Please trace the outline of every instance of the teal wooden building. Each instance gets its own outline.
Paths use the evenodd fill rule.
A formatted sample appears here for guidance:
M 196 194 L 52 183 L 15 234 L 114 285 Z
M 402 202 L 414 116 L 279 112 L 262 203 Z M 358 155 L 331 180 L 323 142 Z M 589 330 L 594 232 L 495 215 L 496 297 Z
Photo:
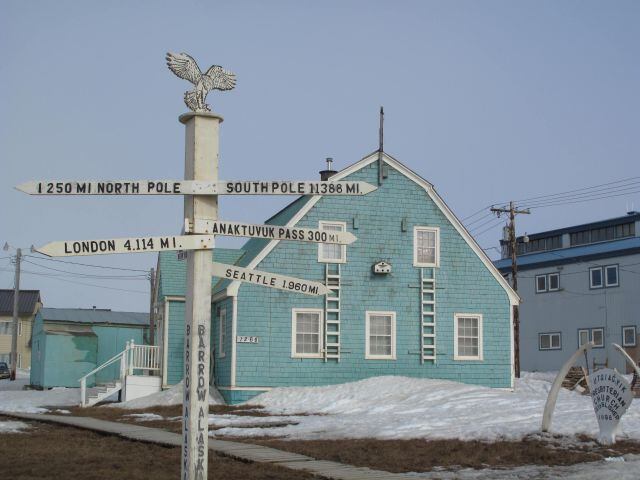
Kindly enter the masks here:
M 119 312 L 102 309 L 42 308 L 35 317 L 32 341 L 30 381 L 31 385 L 38 388 L 65 387 L 79 387 L 80 378 L 124 350 L 127 342 L 132 340 L 139 345 L 144 344 L 149 322 L 149 313 Z M 98 372 L 91 380 L 91 384 L 109 382 L 120 378 L 119 366 L 114 364 Z
M 228 280 L 212 279 L 212 381 L 229 403 L 242 402 L 273 387 L 323 385 L 347 382 L 380 375 L 395 375 L 444 379 L 508 389 L 513 386 L 513 341 L 512 308 L 519 298 L 428 181 L 385 153 L 379 163 L 377 152 L 339 172 L 332 172 L 331 180 L 358 180 L 377 185 L 381 166 L 381 186 L 366 196 L 301 196 L 267 220 L 267 224 L 349 231 L 359 239 L 349 246 L 251 239 L 240 249 L 214 249 L 215 261 L 318 281 L 330 286 L 332 294 L 325 297 L 311 297 Z M 158 328 L 156 340 L 163 350 L 163 385 L 168 386 L 182 379 L 185 280 L 186 262 L 171 252 L 159 254 L 157 296 Z

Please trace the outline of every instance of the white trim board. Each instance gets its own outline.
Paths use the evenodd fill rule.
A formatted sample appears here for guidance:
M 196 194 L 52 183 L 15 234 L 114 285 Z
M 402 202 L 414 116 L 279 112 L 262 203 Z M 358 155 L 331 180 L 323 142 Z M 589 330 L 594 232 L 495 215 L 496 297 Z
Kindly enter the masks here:
M 383 152 L 382 157 L 384 162 L 422 187 L 431 199 L 440 209 L 453 226 L 475 253 L 506 292 L 512 306 L 520 303 L 520 297 L 511 287 L 479 245 L 434 189 L 433 185 L 392 157 Z M 361 160 L 346 168 L 331 177 L 330 181 L 337 181 L 357 171 L 378 160 L 378 152 L 374 152 Z M 315 194 L 290 220 L 285 226 L 294 227 L 313 207 L 322 197 Z M 280 240 L 271 240 L 245 268 L 254 269 L 275 247 Z M 240 281 L 233 281 L 227 288 L 227 296 L 236 296 L 241 283 Z

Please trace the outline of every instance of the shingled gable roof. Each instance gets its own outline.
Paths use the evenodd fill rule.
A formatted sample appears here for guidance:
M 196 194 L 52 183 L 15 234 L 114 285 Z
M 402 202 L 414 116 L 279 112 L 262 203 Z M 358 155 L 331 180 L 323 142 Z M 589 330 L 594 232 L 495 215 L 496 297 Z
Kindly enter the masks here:
M 432 184 L 391 156 L 383 152 L 382 156 L 383 162 L 387 164 L 423 188 L 438 207 L 506 292 L 512 305 L 521 302 L 519 297 L 475 240 L 435 190 Z M 318 195 L 300 197 L 275 215 L 269 221 L 273 224 L 294 227 L 322 197 Z M 278 244 L 279 240 L 261 240 L 252 244 L 253 238 L 242 247 L 247 252 L 238 263 L 247 268 L 255 268 L 271 251 Z M 338 181 L 378 160 L 378 152 L 375 151 L 357 162 L 347 167 L 331 177 L 330 181 Z M 238 281 L 218 283 L 215 290 L 219 292 L 226 288 L 227 296 L 236 296 L 241 283 Z
M 18 308 L 19 316 L 32 315 L 35 311 L 36 305 L 40 300 L 40 290 L 20 290 L 18 297 Z M 0 316 L 11 316 L 13 312 L 14 290 L 1 289 L 0 292 Z

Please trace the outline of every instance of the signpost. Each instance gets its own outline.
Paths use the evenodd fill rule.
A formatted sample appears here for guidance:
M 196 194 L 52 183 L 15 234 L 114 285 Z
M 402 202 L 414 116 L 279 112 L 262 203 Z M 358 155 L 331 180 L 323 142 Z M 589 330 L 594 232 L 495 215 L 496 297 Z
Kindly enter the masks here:
M 117 238 L 93 240 L 75 240 L 51 242 L 35 250 L 45 255 L 54 257 L 75 256 L 127 253 L 140 253 L 182 250 L 200 250 L 213 248 L 214 240 L 214 235 L 181 235 L 179 236 L 144 237 Z
M 235 74 L 213 65 L 203 74 L 194 59 L 185 53 L 171 54 L 167 56 L 167 66 L 178 76 L 191 82 L 196 88 L 185 93 L 185 102 L 192 112 L 180 116 L 179 121 L 185 125 L 185 180 L 145 180 L 77 181 L 43 180 L 26 182 L 15 188 L 31 195 L 184 195 L 184 222 L 186 235 L 151 237 L 138 237 L 52 242 L 35 250 L 47 256 L 71 256 L 172 251 L 187 252 L 187 289 L 185 303 L 183 435 L 181 474 L 183 480 L 203 480 L 207 478 L 209 373 L 211 313 L 211 280 L 212 276 L 310 295 L 325 295 L 331 291 L 323 283 L 213 262 L 210 250 L 214 248 L 215 235 L 223 235 L 346 245 L 356 241 L 352 233 L 268 225 L 218 221 L 218 195 L 366 195 L 379 187 L 360 181 L 218 181 L 219 139 L 219 125 L 224 119 L 210 111 L 205 99 L 209 89 L 229 90 L 235 87 Z M 258 337 L 238 337 L 234 339 L 239 343 L 258 343 Z
M 212 262 L 212 272 L 214 276 L 268 287 L 283 290 L 301 293 L 309 295 L 325 295 L 332 291 L 321 283 L 313 281 L 303 280 L 293 277 L 265 272 L 221 263 Z
M 363 181 L 256 181 L 252 180 L 236 181 L 169 180 L 121 180 L 99 181 L 94 180 L 74 181 L 52 180 L 41 180 L 22 183 L 14 188 L 32 195 L 324 195 L 365 195 L 379 188 Z

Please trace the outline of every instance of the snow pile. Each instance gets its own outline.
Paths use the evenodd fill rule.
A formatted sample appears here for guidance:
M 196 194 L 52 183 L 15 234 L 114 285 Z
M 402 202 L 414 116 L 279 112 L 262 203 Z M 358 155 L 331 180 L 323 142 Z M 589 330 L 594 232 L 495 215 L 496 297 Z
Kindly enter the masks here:
M 251 416 L 241 416 L 229 414 L 224 414 L 220 415 L 210 414 L 209 417 L 208 424 L 217 427 L 232 427 L 261 426 L 267 427 L 273 425 L 280 426 L 284 424 L 294 423 L 298 423 L 303 416 L 286 416 L 288 415 L 278 416 L 257 417 Z
M 79 389 L 61 388 L 40 391 L 34 390 L 5 390 L 0 385 L 0 412 L 45 413 L 50 410 L 42 407 L 52 407 L 76 405 L 80 403 Z
M 383 439 L 428 438 L 450 438 L 492 440 L 500 438 L 517 440 L 528 434 L 539 432 L 544 408 L 553 375 L 526 374 L 517 381 L 515 392 L 440 380 L 385 376 L 344 384 L 321 387 L 302 387 L 276 388 L 253 399 L 249 403 L 264 405 L 268 412 L 289 415 L 305 413 L 326 415 L 296 417 L 298 424 L 277 428 L 236 429 L 230 426 L 213 432 L 215 436 L 235 435 L 252 436 L 279 436 L 297 439 L 364 438 L 372 437 Z M 597 434 L 598 428 L 590 397 L 562 389 L 560 393 L 553 418 L 552 432 L 567 435 L 583 433 L 593 436 Z M 619 437 L 640 438 L 640 402 L 637 398 L 622 419 Z
M 29 425 L 23 422 L 17 421 L 0 421 L 0 434 L 13 433 L 19 433 L 23 430 L 29 428 Z
M 125 402 L 106 405 L 108 407 L 130 409 L 142 409 L 155 406 L 181 405 L 183 402 L 183 381 L 166 390 L 154 393 L 150 395 Z M 224 400 L 215 388 L 210 387 L 210 393 L 209 404 L 212 405 L 224 404 Z
M 131 417 L 137 421 L 149 421 L 164 420 L 164 417 L 160 415 L 152 413 L 141 413 L 139 414 L 129 414 L 124 416 L 129 417 Z

